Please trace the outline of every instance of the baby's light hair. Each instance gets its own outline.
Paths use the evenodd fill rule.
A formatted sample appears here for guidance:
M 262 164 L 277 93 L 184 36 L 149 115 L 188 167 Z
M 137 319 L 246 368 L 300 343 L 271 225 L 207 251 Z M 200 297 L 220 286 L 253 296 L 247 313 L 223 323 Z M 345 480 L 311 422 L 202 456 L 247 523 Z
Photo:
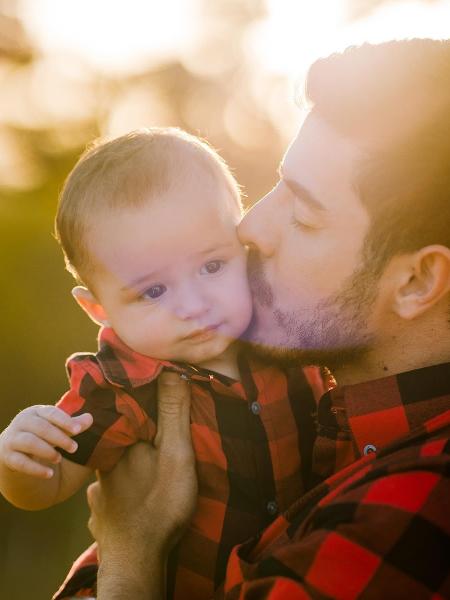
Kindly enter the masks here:
M 199 171 L 227 187 L 240 213 L 242 209 L 240 189 L 227 164 L 207 142 L 177 128 L 151 128 L 136 130 L 111 140 L 99 139 L 89 145 L 67 178 L 60 195 L 55 222 L 55 236 L 63 250 L 67 270 L 79 281 L 88 285 L 95 264 L 87 249 L 87 231 L 95 234 L 95 222 L 108 212 L 129 207 L 138 207 L 164 194 L 182 177 L 198 176 Z

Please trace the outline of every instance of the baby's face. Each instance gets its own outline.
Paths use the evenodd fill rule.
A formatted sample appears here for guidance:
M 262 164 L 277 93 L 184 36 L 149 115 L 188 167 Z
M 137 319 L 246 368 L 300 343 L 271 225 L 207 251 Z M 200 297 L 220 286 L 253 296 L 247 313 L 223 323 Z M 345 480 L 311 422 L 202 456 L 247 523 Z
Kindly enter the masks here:
M 97 266 L 93 279 L 96 297 L 106 313 L 109 323 L 124 342 L 135 351 L 145 355 L 200 364 L 223 353 L 232 341 L 239 337 L 249 324 L 252 308 L 246 272 L 246 252 L 237 239 L 236 226 L 240 218 L 239 211 L 227 188 L 204 178 L 193 178 L 195 181 L 184 181 L 158 199 L 150 200 L 145 206 L 117 210 L 101 218 L 88 240 L 89 252 Z

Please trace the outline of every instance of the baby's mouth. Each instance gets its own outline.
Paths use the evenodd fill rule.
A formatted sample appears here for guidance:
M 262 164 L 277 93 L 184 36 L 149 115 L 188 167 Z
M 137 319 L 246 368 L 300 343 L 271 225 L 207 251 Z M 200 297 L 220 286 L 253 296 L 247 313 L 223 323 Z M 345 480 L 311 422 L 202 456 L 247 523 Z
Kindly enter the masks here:
M 197 342 L 206 341 L 214 336 L 220 324 L 209 326 L 197 329 L 192 332 L 186 336 L 181 339 L 184 341 L 192 341 Z

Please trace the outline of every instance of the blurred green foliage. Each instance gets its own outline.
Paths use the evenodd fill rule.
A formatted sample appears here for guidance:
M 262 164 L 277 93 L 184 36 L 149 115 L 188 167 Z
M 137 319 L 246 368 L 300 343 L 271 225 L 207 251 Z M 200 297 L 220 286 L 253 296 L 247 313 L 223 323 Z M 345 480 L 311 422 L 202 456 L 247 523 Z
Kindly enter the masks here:
M 0 213 L 0 284 L 2 292 L 1 313 L 3 340 L 0 349 L 0 360 L 3 376 L 3 389 L 0 407 L 0 426 L 4 428 L 18 411 L 30 404 L 55 402 L 66 388 L 64 365 L 65 357 L 78 348 L 95 349 L 95 327 L 77 310 L 69 293 L 71 283 L 69 275 L 65 272 L 62 258 L 51 234 L 56 191 L 72 160 L 73 156 L 63 159 L 52 167 L 52 176 L 41 189 L 25 193 L 2 193 Z M 17 510 L 0 497 L 0 597 L 6 599 L 49 598 L 73 560 L 90 539 L 86 526 L 87 512 L 83 491 L 64 504 L 38 513 Z
M 206 137 L 219 149 L 252 199 L 268 190 L 276 179 L 275 171 L 285 140 L 275 124 L 260 110 L 252 106 L 249 88 L 245 87 L 248 66 L 243 66 L 239 49 L 239 33 L 258 12 L 258 2 L 248 2 L 248 11 L 241 14 L 234 39 L 220 39 L 222 53 L 232 44 L 236 54 L 233 65 L 215 76 L 200 76 L 190 72 L 179 62 L 164 63 L 147 71 L 119 78 L 93 72 L 87 66 L 84 84 L 92 101 L 82 117 L 67 115 L 43 119 L 37 108 L 44 92 L 34 67 L 43 60 L 38 49 L 34 47 L 20 26 L 20 20 L 11 17 L 0 19 L 0 84 L 5 96 L 12 98 L 14 112 L 27 95 L 24 110 L 28 111 L 26 117 L 36 112 L 36 123 L 0 115 L 0 285 L 2 343 L 0 347 L 0 367 L 3 375 L 2 401 L 0 402 L 0 426 L 2 430 L 17 412 L 31 404 L 54 403 L 66 389 L 65 360 L 70 353 L 83 350 L 95 351 L 97 330 L 75 305 L 69 291 L 73 284 L 71 276 L 64 270 L 64 261 L 52 233 L 55 208 L 62 183 L 88 141 L 109 129 L 106 124 L 120 104 L 136 91 L 151 102 L 156 97 L 160 99 L 149 122 L 137 120 L 132 105 L 119 109 L 126 122 L 128 110 L 132 127 L 157 124 L 179 126 Z M 34 597 L 35 600 L 48 599 L 61 582 L 72 562 L 91 540 L 86 526 L 88 514 L 83 490 L 66 503 L 41 512 L 30 513 L 12 507 L 0 496 L 0 599 L 21 600 Z M 233 116 L 238 119 L 244 136 L 244 126 L 258 136 L 257 143 L 243 148 L 225 129 L 224 116 L 228 104 L 234 96 Z M 49 80 L 50 74 L 42 79 L 42 86 L 64 86 L 64 80 Z M 28 83 L 34 78 L 34 97 Z M 164 114 L 166 121 L 158 123 L 159 115 Z M 12 158 L 1 154 L 10 151 Z

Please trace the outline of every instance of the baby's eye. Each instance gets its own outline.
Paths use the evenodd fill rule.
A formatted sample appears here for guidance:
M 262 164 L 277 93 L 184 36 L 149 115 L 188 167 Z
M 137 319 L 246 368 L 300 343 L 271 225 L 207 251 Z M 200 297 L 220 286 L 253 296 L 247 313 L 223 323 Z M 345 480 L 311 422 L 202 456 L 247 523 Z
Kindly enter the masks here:
M 210 261 L 204 264 L 201 270 L 202 275 L 203 274 L 212 274 L 216 273 L 222 268 L 224 264 L 224 260 L 213 260 L 215 261 Z
M 166 286 L 161 284 L 157 285 L 154 285 L 147 289 L 143 292 L 142 297 L 145 299 L 156 299 L 163 295 L 167 290 Z

